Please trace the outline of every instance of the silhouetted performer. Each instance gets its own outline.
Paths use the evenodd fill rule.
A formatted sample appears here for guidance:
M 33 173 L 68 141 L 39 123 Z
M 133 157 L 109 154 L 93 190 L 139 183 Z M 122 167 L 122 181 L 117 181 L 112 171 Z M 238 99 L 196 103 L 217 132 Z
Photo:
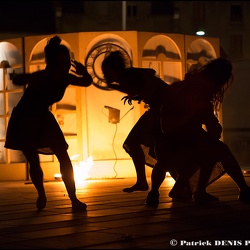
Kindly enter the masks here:
M 159 204 L 159 189 L 166 176 L 166 172 L 170 168 L 174 168 L 177 174 L 177 180 L 172 190 L 170 191 L 169 196 L 173 198 L 178 198 L 183 196 L 187 182 L 194 193 L 193 198 L 197 201 L 208 201 L 217 200 L 218 198 L 211 195 L 206 192 L 206 187 L 226 172 L 232 178 L 239 188 L 239 195 L 238 200 L 248 202 L 250 201 L 250 189 L 245 180 L 239 164 L 226 144 L 220 140 L 222 128 L 213 112 L 218 111 L 223 100 L 224 94 L 232 82 L 233 79 L 231 62 L 223 58 L 217 58 L 209 62 L 201 68 L 186 74 L 185 80 L 171 84 L 166 92 L 162 103 L 160 123 L 162 133 L 157 136 L 155 152 L 158 160 L 152 172 L 151 179 L 151 190 L 148 194 L 145 204 L 155 207 Z M 198 170 L 198 178 L 195 177 Z
M 43 70 L 31 73 L 15 75 L 13 83 L 17 85 L 24 85 L 28 84 L 21 99 L 12 112 L 7 131 L 5 147 L 11 149 L 22 151 L 30 165 L 30 175 L 32 182 L 37 190 L 38 196 L 36 203 L 37 210 L 45 209 L 47 200 L 43 183 L 43 173 L 39 159 L 39 154 L 55 154 L 60 163 L 60 169 L 65 186 L 72 204 L 72 212 L 85 211 L 87 206 L 77 199 L 72 163 L 67 151 L 68 145 L 60 128 L 54 116 L 50 111 L 50 106 L 56 102 L 60 101 L 64 95 L 66 89 L 70 84 L 72 85 L 85 87 L 90 86 L 92 82 L 92 78 L 82 64 L 70 58 L 70 52 L 67 47 L 61 44 L 61 38 L 57 36 L 53 36 L 47 43 L 44 50 L 45 54 L 46 68 Z M 74 66 L 72 70 L 75 74 L 70 73 L 70 66 Z
M 151 167 L 153 167 L 156 161 L 154 153 L 154 143 L 153 135 L 158 127 L 160 112 L 164 91 L 168 86 L 165 82 L 155 75 L 155 70 L 150 68 L 139 68 L 131 67 L 129 63 L 125 60 L 124 54 L 120 51 L 112 51 L 106 55 L 102 63 L 102 71 L 106 81 L 107 85 L 111 88 L 127 94 L 123 99 L 125 105 L 126 101 L 131 104 L 133 99 L 139 102 L 143 102 L 149 106 L 148 110 L 144 112 L 132 129 L 124 142 L 123 147 L 132 159 L 135 167 L 137 178 L 136 183 L 131 187 L 123 189 L 124 192 L 145 191 L 149 190 L 145 170 L 145 164 Z M 172 177 L 174 178 L 174 173 L 172 173 Z

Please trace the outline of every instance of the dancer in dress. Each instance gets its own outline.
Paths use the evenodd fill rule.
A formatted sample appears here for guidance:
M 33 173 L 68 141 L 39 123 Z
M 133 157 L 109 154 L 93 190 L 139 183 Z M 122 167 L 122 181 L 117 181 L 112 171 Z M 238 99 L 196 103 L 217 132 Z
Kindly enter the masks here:
M 55 36 L 48 40 L 47 44 L 44 49 L 46 65 L 46 69 L 36 72 L 16 75 L 12 82 L 17 85 L 27 85 L 22 98 L 13 110 L 10 118 L 7 131 L 5 147 L 14 150 L 21 150 L 29 163 L 29 171 L 31 179 L 38 193 L 36 204 L 38 210 L 43 210 L 46 206 L 47 199 L 43 183 L 43 172 L 40 165 L 39 154 L 55 154 L 59 161 L 60 165 L 60 169 L 65 186 L 72 204 L 72 212 L 85 211 L 87 206 L 77 198 L 72 164 L 67 151 L 68 145 L 60 128 L 54 116 L 49 109 L 51 105 L 61 100 L 67 87 L 71 85 L 86 87 L 90 86 L 92 82 L 92 78 L 83 65 L 75 60 L 71 60 L 69 49 L 61 43 L 61 37 Z M 73 68 L 71 73 L 70 71 L 71 65 Z
M 170 191 L 169 196 L 173 198 L 178 198 L 183 196 L 187 183 L 193 193 L 193 198 L 198 201 L 206 201 L 217 200 L 217 198 L 211 195 L 206 192 L 206 187 L 225 173 L 226 173 L 232 178 L 239 188 L 239 201 L 250 201 L 250 189 L 245 180 L 240 166 L 227 145 L 220 140 L 222 128 L 215 114 L 223 100 L 224 94 L 232 82 L 233 79 L 231 62 L 224 58 L 216 58 L 198 70 L 187 73 L 183 81 L 174 83 L 170 85 L 164 99 L 162 100 L 161 119 L 160 125 L 162 133 L 158 134 L 156 142 L 156 148 L 157 162 L 152 172 L 151 179 L 151 190 L 148 194 L 145 204 L 155 207 L 159 204 L 159 189 L 166 176 L 166 172 L 170 168 L 174 168 L 177 174 L 177 180 L 172 190 Z
M 144 112 L 132 129 L 124 142 L 123 147 L 132 159 L 135 167 L 137 178 L 136 183 L 131 187 L 123 189 L 124 192 L 147 191 L 149 187 L 148 186 L 145 170 L 145 165 L 153 167 L 156 162 L 154 151 L 153 135 L 157 127 L 158 130 L 158 125 L 162 96 L 168 86 L 165 82 L 155 75 L 155 70 L 148 68 L 139 68 L 131 67 L 129 63 L 126 61 L 125 56 L 121 51 L 112 51 L 106 55 L 102 63 L 102 71 L 107 84 L 109 88 L 128 94 L 122 100 L 126 103 L 132 104 L 132 100 L 139 102 L 137 103 L 143 102 L 149 106 L 148 110 Z M 174 173 L 171 174 L 174 178 Z

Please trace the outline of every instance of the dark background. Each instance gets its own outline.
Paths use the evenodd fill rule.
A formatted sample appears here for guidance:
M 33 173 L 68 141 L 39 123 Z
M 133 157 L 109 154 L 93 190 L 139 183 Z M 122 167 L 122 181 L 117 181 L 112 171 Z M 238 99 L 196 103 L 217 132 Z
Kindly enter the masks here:
M 0 32 L 9 33 L 23 33 L 21 32 L 28 33 L 54 33 L 56 30 L 55 20 L 54 1 L 1 1 L 0 6 Z

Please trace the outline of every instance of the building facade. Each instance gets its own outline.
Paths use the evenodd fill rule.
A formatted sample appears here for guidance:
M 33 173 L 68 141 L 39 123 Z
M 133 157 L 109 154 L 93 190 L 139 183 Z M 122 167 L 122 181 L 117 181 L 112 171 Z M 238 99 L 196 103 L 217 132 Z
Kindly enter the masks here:
M 35 71 L 38 66 L 42 68 L 44 62 L 34 61 L 31 57 L 48 36 L 59 33 L 73 49 L 76 58 L 85 63 L 90 63 L 86 61 L 88 50 L 95 54 L 95 42 L 103 35 L 107 35 L 116 41 L 117 36 L 129 44 L 125 46 L 132 47 L 134 66 L 147 67 L 150 60 L 142 59 L 142 51 L 151 46 L 150 39 L 155 36 L 159 39 L 170 39 L 173 43 L 166 42 L 166 49 L 173 48 L 175 43 L 179 51 L 180 58 L 175 62 L 163 59 L 158 67 L 157 56 L 152 67 L 158 70 L 159 75 L 167 82 L 171 82 L 176 78 L 181 78 L 188 69 L 188 61 L 187 52 L 190 47 L 186 46 L 194 40 L 205 41 L 214 49 L 216 57 L 221 55 L 230 59 L 234 65 L 234 84 L 226 94 L 223 104 L 221 115 L 221 121 L 224 130 L 223 139 L 230 147 L 243 169 L 250 168 L 250 107 L 248 103 L 250 90 L 248 73 L 250 68 L 250 41 L 249 34 L 250 18 L 247 14 L 250 10 L 250 3 L 245 1 L 134 1 L 52 1 L 48 7 L 53 15 L 54 19 L 50 19 L 50 27 L 46 30 L 47 21 L 42 32 L 38 28 L 31 31 L 24 25 L 11 32 L 6 29 L 2 30 L 0 36 L 1 44 L 12 42 L 20 53 L 18 60 L 14 63 L 17 70 Z M 107 136 L 102 143 L 96 144 L 91 138 L 99 134 L 92 130 L 88 131 L 82 128 L 93 127 L 85 121 L 93 119 L 85 114 L 90 112 L 84 108 L 86 103 L 82 96 L 86 96 L 85 90 L 77 91 L 72 88 L 63 101 L 67 103 L 71 96 L 75 97 L 76 103 L 69 104 L 80 108 L 73 111 L 66 111 L 62 108 L 65 104 L 55 106 L 54 110 L 59 122 L 67 127 L 67 122 L 77 120 L 73 125 L 80 133 L 76 135 L 71 131 L 64 131 L 72 145 L 70 154 L 80 154 L 80 160 L 86 160 L 91 154 L 96 162 L 104 161 L 109 164 L 110 173 L 105 177 L 112 177 L 115 173 L 112 167 L 116 165 L 116 159 L 113 152 L 106 152 L 101 145 L 109 144 L 112 137 L 112 129 L 118 124 L 105 123 L 104 127 L 109 126 Z M 7 179 L 20 179 L 16 174 L 15 169 L 10 173 L 4 164 L 18 161 L 23 161 L 23 169 L 22 178 L 28 178 L 26 162 L 21 155 L 10 152 L 1 152 L 2 170 L 8 175 Z M 128 156 L 121 150 L 122 142 L 131 127 L 143 111 L 143 106 L 129 112 L 130 120 L 127 127 L 122 129 L 121 137 L 116 142 L 116 148 L 121 159 L 129 160 Z M 89 96 L 91 91 L 94 96 L 102 96 L 102 84 L 97 76 L 95 84 L 99 86 L 87 91 Z M 2 67 L 3 84 L 11 84 L 11 69 Z M 109 105 L 106 99 L 99 107 L 110 106 L 117 107 L 121 114 L 126 112 L 122 106 L 116 102 Z M 5 127 L 7 125 L 10 108 L 6 104 L 3 110 Z M 11 88 L 6 95 L 11 95 L 20 96 L 23 90 Z M 172 67 L 174 75 L 163 74 L 164 64 Z M 124 163 L 130 166 L 131 170 L 119 173 L 123 176 L 133 176 L 133 167 L 131 163 Z M 206 35 L 202 37 L 196 36 L 196 30 L 203 30 Z M 47 171 L 49 179 L 55 171 L 48 167 Z M 181 62 L 180 70 L 175 70 L 180 66 L 174 67 L 178 60 Z M 46 162 L 52 162 L 46 158 L 42 160 L 46 169 Z M 4 131 L 1 137 L 1 146 L 4 142 Z M 91 122 L 97 123 L 104 118 L 99 118 Z M 88 138 L 89 146 L 83 138 Z M 80 152 L 77 148 L 82 144 Z M 206 46 L 202 41 L 201 47 Z M 14 106 L 15 101 L 9 104 Z M 19 162 L 15 165 L 19 168 Z M 86 46 L 90 42 L 90 47 Z M 117 94 L 117 98 L 122 97 Z

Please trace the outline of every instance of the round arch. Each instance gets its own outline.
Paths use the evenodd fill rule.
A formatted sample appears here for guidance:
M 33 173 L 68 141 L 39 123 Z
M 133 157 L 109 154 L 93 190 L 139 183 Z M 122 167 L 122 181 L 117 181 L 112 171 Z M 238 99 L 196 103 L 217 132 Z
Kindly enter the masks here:
M 131 66 L 132 66 L 132 60 L 133 56 L 132 54 L 132 50 L 128 43 L 121 37 L 115 34 L 107 33 L 108 34 L 103 34 L 96 37 L 91 41 L 87 47 L 86 51 L 85 64 L 89 73 L 90 73 L 93 79 L 93 84 L 98 88 L 105 90 L 110 90 L 107 86 L 101 68 L 102 61 L 104 60 L 105 56 L 108 52 L 113 51 L 119 50 L 123 52 L 126 56 L 126 59 Z

